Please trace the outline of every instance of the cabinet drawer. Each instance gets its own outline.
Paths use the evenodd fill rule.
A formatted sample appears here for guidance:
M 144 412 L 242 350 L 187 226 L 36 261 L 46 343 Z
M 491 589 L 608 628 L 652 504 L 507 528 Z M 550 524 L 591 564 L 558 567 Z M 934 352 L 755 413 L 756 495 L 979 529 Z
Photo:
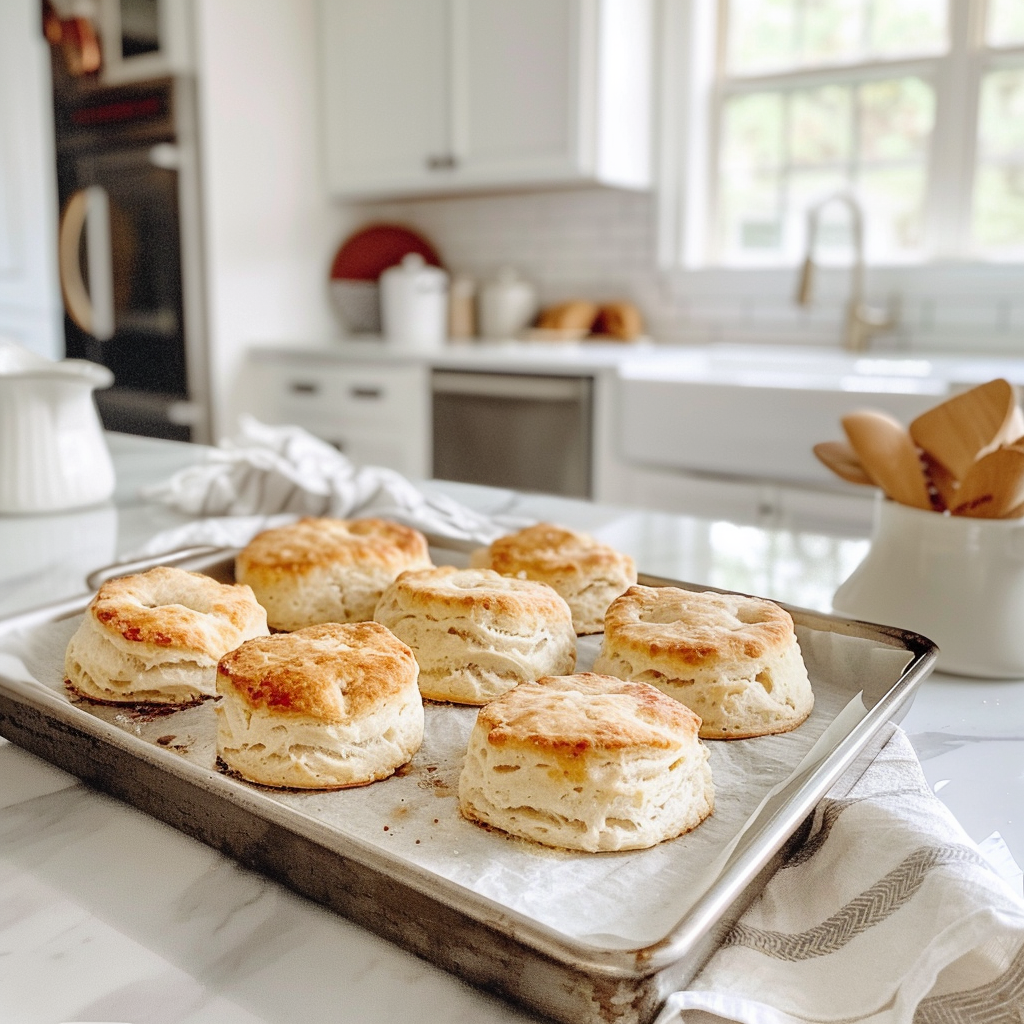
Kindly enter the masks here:
M 281 417 L 303 425 L 311 420 L 334 421 L 349 426 L 378 427 L 396 430 L 421 428 L 426 416 L 427 386 L 425 371 L 419 368 L 328 368 L 312 366 L 308 368 L 289 367 L 283 370 L 276 384 L 278 396 L 277 406 Z

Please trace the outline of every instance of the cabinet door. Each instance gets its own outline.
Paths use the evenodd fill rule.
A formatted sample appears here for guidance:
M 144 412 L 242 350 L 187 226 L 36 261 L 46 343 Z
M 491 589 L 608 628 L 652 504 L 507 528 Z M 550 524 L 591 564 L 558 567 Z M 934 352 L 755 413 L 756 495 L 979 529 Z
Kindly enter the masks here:
M 580 64 L 584 29 L 594 26 L 581 24 L 585 11 L 580 0 L 452 0 L 454 62 L 452 88 L 454 156 L 457 162 L 455 177 L 463 184 L 499 183 L 568 179 L 579 175 L 586 156 L 580 124 L 581 90 L 585 84 Z
M 345 194 L 382 193 L 429 188 L 435 180 L 451 171 L 449 114 L 450 17 L 448 0 L 322 0 L 322 48 L 328 185 L 334 191 Z

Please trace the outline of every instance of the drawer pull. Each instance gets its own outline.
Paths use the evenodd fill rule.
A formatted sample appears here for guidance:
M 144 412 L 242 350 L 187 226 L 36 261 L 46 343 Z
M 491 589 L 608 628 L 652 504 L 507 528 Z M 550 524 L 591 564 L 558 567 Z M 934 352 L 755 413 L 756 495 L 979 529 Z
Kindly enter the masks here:
M 350 392 L 352 398 L 359 399 L 380 399 L 383 395 L 383 390 L 378 387 L 353 387 Z
M 312 382 L 294 381 L 289 384 L 289 389 L 293 394 L 314 395 L 318 393 L 320 389 L 319 384 Z

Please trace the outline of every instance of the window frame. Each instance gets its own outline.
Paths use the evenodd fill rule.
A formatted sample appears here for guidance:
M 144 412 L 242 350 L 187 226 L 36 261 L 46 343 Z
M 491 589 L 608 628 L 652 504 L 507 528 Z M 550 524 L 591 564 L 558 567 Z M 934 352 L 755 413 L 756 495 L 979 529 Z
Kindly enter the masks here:
M 986 72 L 1024 66 L 1024 45 L 989 47 L 985 31 L 988 0 L 947 0 L 950 49 L 941 54 L 892 60 L 849 62 L 771 74 L 735 75 L 736 86 L 723 81 L 725 34 L 719 30 L 728 0 L 661 0 L 660 123 L 662 145 L 658 163 L 657 256 L 661 270 L 684 271 L 716 283 L 720 277 L 744 281 L 755 294 L 791 275 L 795 263 L 785 257 L 747 265 L 724 263 L 714 251 L 713 220 L 715 215 L 718 134 L 724 97 L 750 90 L 750 84 L 819 84 L 854 72 L 857 77 L 893 77 L 908 72 L 935 81 L 936 119 L 927 160 L 928 185 L 925 200 L 925 239 L 922 258 L 872 264 L 893 271 L 896 277 L 918 291 L 936 271 L 959 267 L 973 276 L 991 267 L 994 278 L 1004 280 L 1007 271 L 1024 265 L 1024 245 L 1002 254 L 970 245 L 980 92 Z

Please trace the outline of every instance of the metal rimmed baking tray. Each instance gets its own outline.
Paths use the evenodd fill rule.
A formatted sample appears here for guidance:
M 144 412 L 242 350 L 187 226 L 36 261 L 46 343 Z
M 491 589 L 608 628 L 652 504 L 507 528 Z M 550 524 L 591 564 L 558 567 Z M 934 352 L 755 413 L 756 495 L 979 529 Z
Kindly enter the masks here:
M 907 712 L 916 686 L 932 668 L 936 647 L 920 635 L 790 607 L 815 687 L 816 711 L 803 727 L 784 737 L 713 744 L 716 814 L 695 832 L 645 852 L 589 855 L 549 851 L 478 828 L 459 818 L 454 806 L 460 743 L 476 711 L 440 706 L 428 708 L 426 743 L 405 773 L 367 788 L 327 794 L 278 793 L 219 772 L 210 748 L 210 704 L 160 716 L 69 700 L 62 683 L 63 649 L 91 595 L 0 620 L 0 734 L 60 767 L 472 982 L 567 1024 L 646 1024 L 669 993 L 686 985 L 778 866 L 825 792 L 852 784 Z M 230 580 L 232 552 L 202 551 L 175 557 L 178 564 Z M 436 540 L 435 562 L 465 563 L 465 546 Z M 641 583 L 708 589 L 671 580 L 642 576 Z M 740 764 L 745 765 L 744 786 L 731 785 Z

